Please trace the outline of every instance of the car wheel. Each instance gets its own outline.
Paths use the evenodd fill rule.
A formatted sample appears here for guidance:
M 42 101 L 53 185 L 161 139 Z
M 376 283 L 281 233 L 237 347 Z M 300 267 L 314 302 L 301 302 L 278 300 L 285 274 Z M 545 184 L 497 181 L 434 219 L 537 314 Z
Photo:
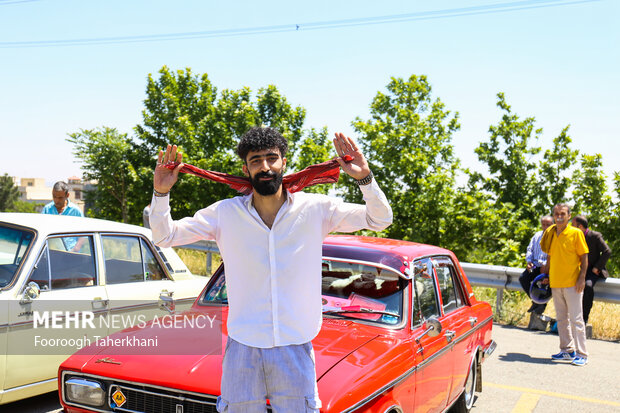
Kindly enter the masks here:
M 477 374 L 477 362 L 478 361 L 474 360 L 471 366 L 467 379 L 465 383 L 464 390 L 461 394 L 456 402 L 450 410 L 451 413 L 466 413 L 470 411 L 473 406 L 474 402 L 475 390 L 476 386 Z

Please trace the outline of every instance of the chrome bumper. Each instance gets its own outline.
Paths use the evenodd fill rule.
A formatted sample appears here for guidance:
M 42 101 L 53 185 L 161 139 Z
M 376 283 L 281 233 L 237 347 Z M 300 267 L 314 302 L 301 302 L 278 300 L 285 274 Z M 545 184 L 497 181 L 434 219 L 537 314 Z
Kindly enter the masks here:
M 491 340 L 491 343 L 484 349 L 482 353 L 483 355 L 483 359 L 485 359 L 489 357 L 495 350 L 497 346 L 497 343 L 493 340 Z

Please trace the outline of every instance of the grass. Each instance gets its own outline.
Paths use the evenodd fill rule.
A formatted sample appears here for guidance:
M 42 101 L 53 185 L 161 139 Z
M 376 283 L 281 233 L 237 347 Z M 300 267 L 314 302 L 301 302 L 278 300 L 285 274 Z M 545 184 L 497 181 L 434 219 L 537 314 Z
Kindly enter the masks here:
M 207 253 L 202 251 L 178 248 L 174 248 L 175 251 L 187 266 L 191 273 L 210 277 L 212 274 L 219 266 L 221 262 L 221 256 L 218 254 L 212 254 L 211 272 L 207 274 Z
M 523 293 L 519 291 L 504 291 L 504 296 L 502 302 L 502 313 L 499 318 L 495 310 L 496 304 L 497 290 L 490 288 L 478 287 L 474 287 L 474 291 L 478 299 L 489 302 L 492 306 L 494 310 L 494 321 L 503 324 L 513 325 L 523 327 L 527 327 L 529 320 L 529 313 L 526 312 L 531 303 L 528 297 Z M 620 340 L 620 305 L 617 304 L 594 301 L 593 307 L 590 314 L 589 323 L 593 326 L 592 337 L 597 339 L 610 340 Z M 555 318 L 556 314 L 552 299 L 548 304 L 544 313 L 550 317 Z

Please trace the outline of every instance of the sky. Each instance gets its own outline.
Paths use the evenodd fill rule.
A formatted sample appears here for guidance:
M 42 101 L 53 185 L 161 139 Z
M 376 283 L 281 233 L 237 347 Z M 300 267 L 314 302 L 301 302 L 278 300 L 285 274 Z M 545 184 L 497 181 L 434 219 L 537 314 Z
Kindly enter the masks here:
M 538 144 L 546 150 L 567 124 L 574 148 L 588 154 L 601 153 L 607 176 L 620 169 L 620 142 L 617 124 L 620 112 L 620 0 L 433 0 L 395 0 L 229 1 L 182 0 L 175 2 L 154 0 L 108 1 L 56 0 L 0 0 L 0 142 L 6 151 L 0 166 L 0 175 L 44 178 L 48 184 L 82 174 L 66 134 L 104 126 L 113 127 L 129 135 L 141 121 L 147 76 L 165 65 L 174 70 L 190 67 L 195 74 L 207 73 L 217 89 L 261 88 L 274 83 L 292 105 L 300 105 L 307 109 L 306 128 L 327 126 L 330 132 L 340 131 L 355 137 L 351 123 L 357 116 L 367 120 L 372 99 L 392 78 L 426 74 L 433 89 L 433 97 L 441 99 L 450 111 L 459 113 L 461 128 L 453 137 L 453 145 L 464 167 L 485 172 L 485 167 L 478 162 L 473 149 L 489 138 L 488 128 L 500 120 L 502 113 L 496 106 L 498 92 L 503 92 L 514 113 L 523 118 L 533 116 L 544 132 Z

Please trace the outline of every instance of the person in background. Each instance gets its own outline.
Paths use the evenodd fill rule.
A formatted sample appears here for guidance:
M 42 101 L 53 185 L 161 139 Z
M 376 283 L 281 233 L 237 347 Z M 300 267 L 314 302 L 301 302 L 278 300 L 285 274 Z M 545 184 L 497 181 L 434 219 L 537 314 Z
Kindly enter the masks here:
M 573 365 L 582 366 L 587 365 L 586 332 L 582 311 L 582 301 L 586 271 L 588 267 L 588 249 L 583 232 L 571 225 L 570 207 L 566 204 L 561 203 L 554 206 L 553 215 L 555 223 L 546 230 L 541 240 L 541 248 L 548 256 L 548 260 L 542 271 L 549 273 L 549 282 L 556 311 L 557 325 L 560 342 L 560 352 L 551 356 L 552 360 L 569 360 Z
M 143 226 L 146 228 L 150 228 L 149 218 L 151 205 L 150 202 L 143 210 Z
M 58 181 L 53 185 L 52 191 L 53 201 L 49 203 L 42 209 L 41 213 L 46 214 L 84 217 L 83 213 L 76 205 L 69 200 L 69 185 L 62 181 Z
M 589 315 L 592 309 L 594 294 L 594 286 L 599 279 L 608 277 L 608 273 L 606 268 L 606 264 L 611 255 L 611 250 L 600 233 L 589 229 L 588 226 L 588 221 L 586 217 L 582 215 L 576 215 L 571 222 L 573 226 L 581 230 L 584 234 L 589 251 L 588 256 L 588 268 L 586 274 L 586 282 L 583 297 L 583 316 L 585 324 L 588 324 Z
M 71 216 L 83 217 L 82 211 L 73 203 L 69 199 L 69 185 L 62 181 L 58 181 L 53 186 L 52 191 L 53 201 L 49 203 L 42 209 L 41 213 L 45 214 Z M 67 251 L 72 251 L 76 252 L 80 250 L 87 238 L 83 237 L 63 237 L 62 240 Z
M 531 284 L 536 277 L 541 273 L 541 268 L 547 263 L 547 255 L 541 250 L 540 242 L 544 232 L 553 222 L 553 218 L 548 215 L 541 217 L 540 221 L 542 230 L 535 233 L 531 239 L 527 249 L 526 258 L 527 266 L 525 270 L 519 278 L 522 287 L 529 298 Z M 546 304 L 537 304 L 533 302 L 527 312 L 532 312 L 539 315 L 543 313 L 546 307 Z

